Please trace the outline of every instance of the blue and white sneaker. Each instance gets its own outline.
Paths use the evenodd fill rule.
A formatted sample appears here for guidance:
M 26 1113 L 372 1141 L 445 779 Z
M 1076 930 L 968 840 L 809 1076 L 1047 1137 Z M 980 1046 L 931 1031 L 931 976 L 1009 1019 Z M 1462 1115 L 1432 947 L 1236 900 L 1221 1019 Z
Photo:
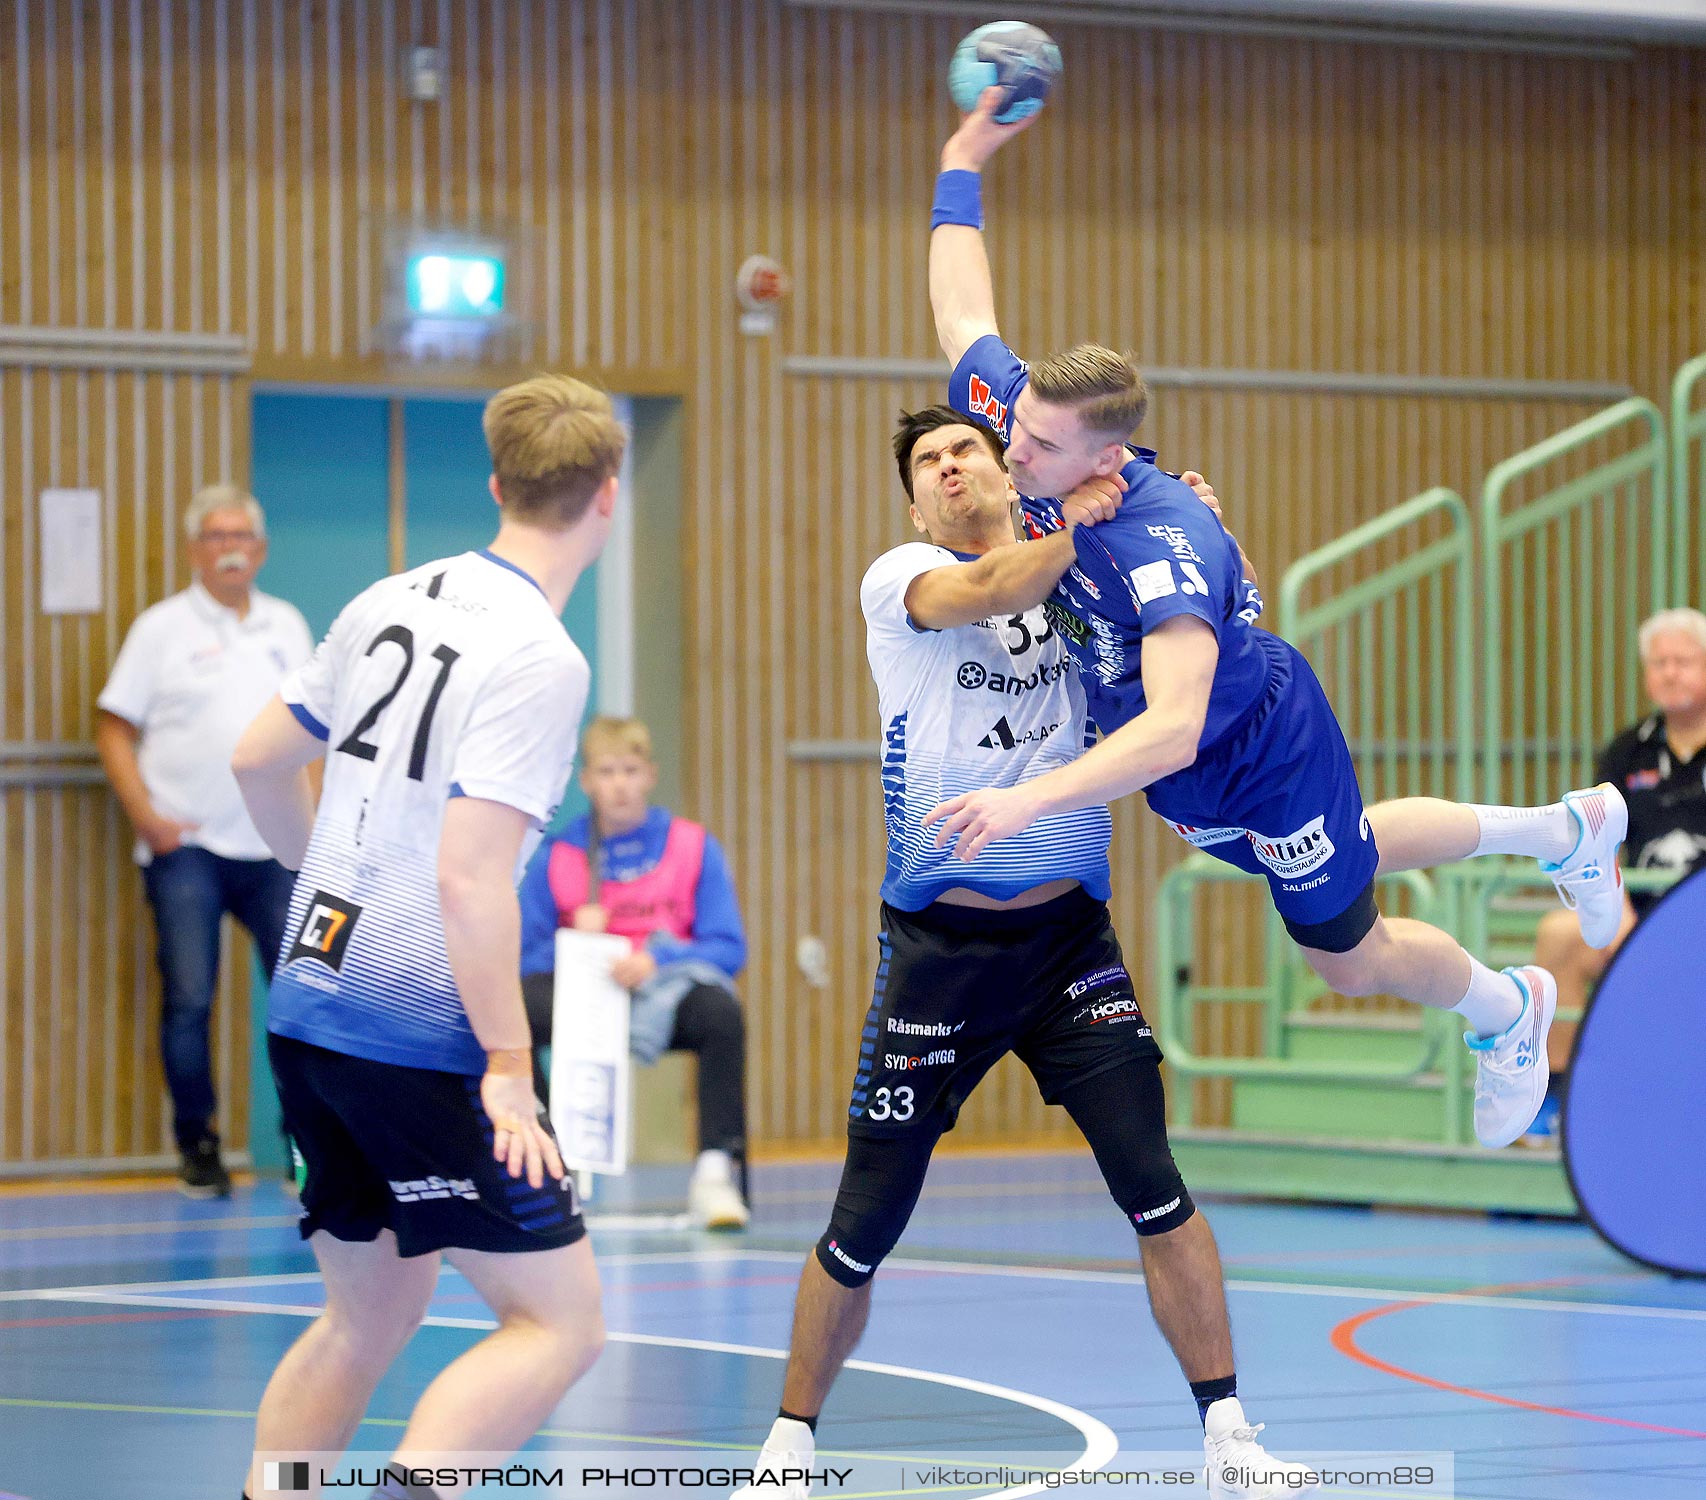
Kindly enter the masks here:
M 1502 1149 L 1524 1134 L 1535 1119 L 1544 1100 L 1550 1073 L 1546 1042 L 1557 1006 L 1557 985 L 1552 973 L 1534 966 L 1504 969 L 1524 995 L 1524 1008 L 1515 1022 L 1504 1032 L 1483 1040 L 1466 1031 L 1465 1041 L 1478 1063 L 1473 1115 L 1475 1133 L 1482 1146 Z
M 1590 789 L 1566 792 L 1561 800 L 1576 820 L 1579 832 L 1576 847 L 1566 859 L 1557 863 L 1541 861 L 1541 868 L 1552 878 L 1564 905 L 1576 911 L 1584 941 L 1592 948 L 1605 949 L 1615 940 L 1623 919 L 1623 882 L 1617 860 L 1618 849 L 1628 833 L 1628 810 L 1622 795 L 1613 784 L 1604 781 Z

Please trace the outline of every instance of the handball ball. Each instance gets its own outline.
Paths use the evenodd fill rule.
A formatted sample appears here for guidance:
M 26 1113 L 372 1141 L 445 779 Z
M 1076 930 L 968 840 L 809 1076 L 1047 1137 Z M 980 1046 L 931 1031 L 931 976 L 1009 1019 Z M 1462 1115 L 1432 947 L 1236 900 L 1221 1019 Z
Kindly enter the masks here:
M 958 44 L 949 67 L 948 81 L 951 96 L 962 113 L 972 112 L 982 91 L 998 84 L 1005 89 L 1005 98 L 994 119 L 1003 125 L 1027 118 L 1039 110 L 1062 70 L 1062 58 L 1056 43 L 1038 27 L 1017 20 L 988 23 L 971 32 Z

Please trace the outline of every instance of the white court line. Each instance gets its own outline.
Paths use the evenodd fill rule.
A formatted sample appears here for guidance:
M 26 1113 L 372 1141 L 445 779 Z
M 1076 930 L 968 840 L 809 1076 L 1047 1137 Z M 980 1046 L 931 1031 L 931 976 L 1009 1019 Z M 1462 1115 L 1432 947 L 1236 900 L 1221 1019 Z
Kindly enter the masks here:
M 1397 1288 L 1388 1289 L 1308 1283 L 1276 1283 L 1228 1280 L 1225 1284 L 1229 1291 L 1322 1297 L 1378 1303 L 1409 1302 L 1681 1321 L 1706 1321 L 1706 1309 L 1671 1308 Z M 274 1275 L 0 1291 L 0 1302 L 39 1300 L 102 1300 L 106 1297 L 179 1289 L 223 1289 L 313 1282 L 320 1279 L 317 1271 Z M 883 1265 L 896 1269 L 965 1275 L 1060 1281 L 1105 1285 L 1142 1285 L 1141 1274 L 891 1257 Z M 645 1252 L 599 1255 L 602 1265 L 647 1264 L 715 1265 L 742 1262 L 801 1264 L 805 1255 L 780 1251 L 731 1249 Z M 174 1299 L 171 1305 L 193 1306 L 187 1299 Z
M 1004 1400 L 1051 1416 L 1080 1432 L 1086 1449 L 1064 1472 L 1104 1469 L 1118 1453 L 1118 1438 L 1105 1423 L 1073 1407 L 1036 1394 L 971 1378 L 855 1358 L 847 1360 L 845 1367 L 869 1373 L 936 1384 Z M 273 1304 L 230 1299 L 165 1296 L 158 1293 L 160 1288 L 219 1284 L 228 1290 L 241 1283 L 241 1278 L 218 1278 L 208 1282 L 153 1283 L 155 1291 L 144 1292 L 122 1285 L 68 1289 L 35 1289 L 26 1293 L 2 1294 L 12 1300 L 64 1301 L 121 1306 L 140 1306 L 315 1318 L 324 1311 L 322 1306 Z M 782 1360 L 789 1358 L 788 1350 L 690 1338 L 609 1331 L 608 1341 Z M 427 1326 L 487 1331 L 497 1327 L 496 1320 L 432 1315 L 421 1320 Z M 978 1500 L 1018 1500 L 1043 1490 L 1042 1483 L 1008 1488 Z M 275 1285 L 288 1280 L 318 1280 L 318 1276 L 294 1277 L 254 1277 L 255 1284 Z M 741 1259 L 737 1256 L 713 1256 L 717 1259 Z
M 1338 1298 L 1378 1303 L 1407 1301 L 1693 1321 L 1706 1321 L 1706 1309 L 1658 1308 L 1642 1305 L 1554 1300 L 1482 1294 L 1403 1289 L 1379 1289 L 1331 1284 L 1264 1282 L 1229 1279 L 1224 1284 L 1229 1291 Z M 884 1267 L 917 1271 L 943 1271 L 961 1274 L 1088 1283 L 1141 1286 L 1144 1280 L 1139 1272 L 1113 1272 L 892 1257 L 883 1262 Z M 804 1257 L 781 1251 L 731 1251 L 721 1252 L 683 1252 L 673 1257 L 687 1263 L 699 1258 L 800 1263 Z

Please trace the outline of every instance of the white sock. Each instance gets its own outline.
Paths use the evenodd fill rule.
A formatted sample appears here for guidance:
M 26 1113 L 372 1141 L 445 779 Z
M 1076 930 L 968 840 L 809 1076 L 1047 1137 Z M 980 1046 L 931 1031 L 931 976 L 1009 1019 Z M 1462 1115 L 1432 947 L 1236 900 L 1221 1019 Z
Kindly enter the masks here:
M 766 1452 L 785 1452 L 799 1455 L 808 1460 L 815 1454 L 815 1435 L 811 1427 L 803 1422 L 779 1416 L 774 1422 L 770 1433 L 763 1446 Z
M 1561 862 L 1573 852 L 1578 842 L 1579 830 L 1575 817 L 1561 801 L 1539 807 L 1522 807 L 1470 805 L 1478 820 L 1480 838 L 1473 855 L 1508 854 L 1526 856 L 1553 863 Z
M 1511 976 L 1493 971 L 1469 954 L 1471 973 L 1468 989 L 1464 997 L 1451 1009 L 1461 1016 L 1482 1041 L 1508 1030 L 1521 1015 L 1525 1001 L 1522 990 Z

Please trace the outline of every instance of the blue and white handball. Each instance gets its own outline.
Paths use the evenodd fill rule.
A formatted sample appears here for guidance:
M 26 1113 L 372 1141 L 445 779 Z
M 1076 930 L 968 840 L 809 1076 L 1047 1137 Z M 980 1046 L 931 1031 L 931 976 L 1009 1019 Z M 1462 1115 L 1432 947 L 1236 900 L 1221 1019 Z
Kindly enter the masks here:
M 1030 116 L 1039 110 L 1063 68 L 1059 47 L 1039 27 L 1018 21 L 1001 21 L 986 24 L 969 33 L 957 46 L 949 68 L 948 81 L 951 96 L 962 113 L 971 113 L 984 89 L 998 85 L 1006 91 L 1004 101 L 994 117 L 998 123 L 1012 123 Z

